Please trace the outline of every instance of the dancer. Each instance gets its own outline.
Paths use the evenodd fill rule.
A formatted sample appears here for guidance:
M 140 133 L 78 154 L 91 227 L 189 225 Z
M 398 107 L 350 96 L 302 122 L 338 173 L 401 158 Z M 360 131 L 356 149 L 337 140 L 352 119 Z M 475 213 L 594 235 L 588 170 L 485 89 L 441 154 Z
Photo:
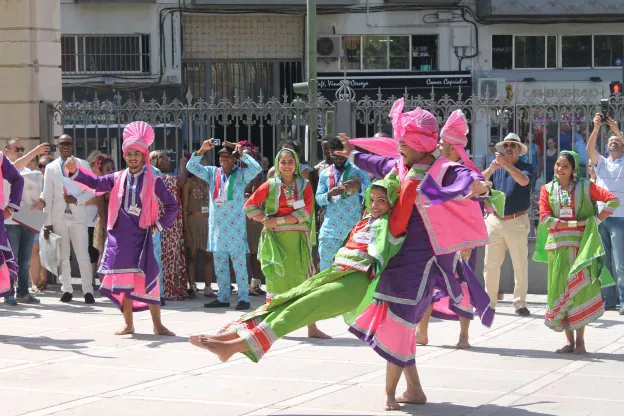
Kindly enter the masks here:
M 250 154 L 249 150 L 244 150 L 241 145 L 228 142 L 224 142 L 218 154 L 221 167 L 209 166 L 204 166 L 200 163 L 203 156 L 206 152 L 214 148 L 213 140 L 205 140 L 198 151 L 193 154 L 187 164 L 188 171 L 209 184 L 210 190 L 210 197 L 208 221 L 209 225 L 207 251 L 213 253 L 214 268 L 219 288 L 217 299 L 203 306 L 207 308 L 229 307 L 231 289 L 229 260 L 231 260 L 235 272 L 238 289 L 238 301 L 235 310 L 245 310 L 250 308 L 248 287 L 247 254 L 249 250 L 247 239 L 245 216 L 243 209 L 245 198 L 245 188 L 261 171 L 261 167 Z M 236 166 L 237 156 L 245 163 L 245 167 Z
M 242 353 L 255 362 L 259 361 L 270 348 L 275 341 L 293 331 L 316 321 L 363 309 L 366 305 L 365 296 L 371 278 L 377 276 L 371 287 L 383 272 L 387 263 L 400 249 L 413 205 L 417 186 L 424 173 L 414 169 L 407 174 L 401 190 L 397 173 L 392 173 L 382 180 L 376 182 L 367 190 L 365 199 L 368 213 L 353 227 L 346 242 L 336 255 L 332 266 L 285 293 L 276 296 L 273 300 L 225 327 L 218 336 L 199 335 L 190 337 L 190 341 L 195 345 L 210 350 L 224 362 L 237 352 Z
M 580 167 L 578 153 L 570 151 L 561 151 L 555 163 L 553 180 L 541 188 L 539 201 L 540 227 L 548 229 L 548 236 L 544 246 L 536 247 L 538 251 L 546 250 L 548 265 L 548 304 L 545 316 L 545 325 L 557 332 L 565 331 L 567 342 L 565 346 L 557 350 L 558 353 L 571 353 L 586 354 L 584 333 L 586 325 L 598 319 L 604 312 L 604 303 L 601 297 L 601 270 L 604 266 L 603 257 L 605 253 L 597 226 L 612 214 L 619 207 L 620 202 L 617 196 L 585 179 L 580 177 Z M 598 215 L 596 201 L 607 203 Z
M 14 212 L 19 211 L 24 184 L 24 180 L 18 171 L 8 159 L 0 151 L 0 182 L 5 179 L 10 185 L 10 191 L 7 205 L 3 210 L 3 214 L 0 218 L 0 297 L 13 297 L 15 294 L 15 287 L 18 277 L 18 266 L 10 245 L 5 225 L 5 220 L 10 219 Z M 0 186 L 0 200 L 5 201 L 4 189 Z
M 263 273 L 266 279 L 266 299 L 269 303 L 277 295 L 285 292 L 301 284 L 315 272 L 312 260 L 312 236 L 315 231 L 311 220 L 314 215 L 314 197 L 311 184 L 301 176 L 299 160 L 296 152 L 286 147 L 278 152 L 275 158 L 276 174 L 264 183 L 250 196 L 245 204 L 245 212 L 250 219 L 263 223 L 264 227 L 262 231 L 258 248 L 258 255 Z M 315 324 L 311 323 L 308 328 L 308 337 L 331 338 L 319 330 Z
M 123 156 L 129 168 L 116 173 L 98 177 L 92 176 L 84 170 L 78 168 L 75 160 L 70 157 L 64 164 L 69 176 L 74 180 L 100 193 L 111 192 L 108 211 L 107 236 L 104 253 L 99 270 L 104 277 L 99 292 L 111 299 L 123 312 L 125 327 L 115 335 L 134 334 L 133 312 L 150 309 L 155 334 L 170 336 L 175 335 L 162 324 L 160 312 L 160 284 L 157 277 L 159 272 L 153 249 L 152 229 L 168 227 L 174 221 L 177 211 L 177 205 L 174 197 L 168 191 L 160 178 L 155 178 L 150 165 L 148 148 L 154 140 L 154 131 L 146 122 L 138 121 L 127 125 L 123 132 Z M 158 199 L 164 205 L 164 212 L 159 219 L 158 212 Z
M 459 305 L 451 299 L 444 285 L 434 288 L 434 303 L 429 308 L 419 323 L 416 335 L 416 342 L 421 345 L 428 345 L 428 325 L 431 316 L 447 320 L 459 320 L 460 326 L 459 340 L 456 346 L 460 349 L 470 348 L 469 337 L 469 328 L 470 322 L 474 317 L 475 307 L 483 323 L 490 327 L 493 312 L 489 307 L 490 299 L 482 285 L 476 278 L 473 273 L 476 268 L 476 250 L 467 249 L 460 253 L 462 257 L 456 260 L 460 263 L 459 272 L 455 275 L 461 285 L 463 296 Z M 444 158 L 451 162 L 462 163 L 474 171 L 483 179 L 479 170 L 470 160 L 464 148 L 468 142 L 467 135 L 469 130 L 466 118 L 461 110 L 455 110 L 450 116 L 440 132 L 439 148 Z M 448 254 L 444 256 L 454 256 L 457 254 Z
M 416 209 L 412 210 L 405 241 L 399 254 L 390 261 L 377 286 L 372 303 L 352 325 L 350 331 L 366 342 L 387 361 L 385 410 L 397 410 L 400 402 L 422 404 L 426 402 L 426 397 L 419 380 L 415 364 L 415 327 L 431 303 L 431 295 L 437 279 L 443 279 L 452 299 L 459 304 L 462 296 L 461 285 L 452 277 L 457 265 L 456 256 L 436 257 L 485 244 L 488 239 L 478 203 L 462 198 L 486 193 L 488 188 L 472 170 L 442 158 L 435 163 L 433 153 L 437 147 L 438 122 L 434 115 L 420 108 L 403 114 L 404 100 L 398 99 L 390 112 L 395 138 L 364 139 L 351 141 L 344 136 L 340 138 L 345 148 L 344 152 L 358 167 L 380 178 L 397 166 L 402 178 L 410 167 L 418 166 L 428 171 L 416 198 Z M 396 397 L 396 387 L 403 371 L 406 376 L 408 389 L 400 396 Z M 353 152 L 356 145 L 375 153 L 382 153 L 393 157 L 387 157 Z M 458 198 L 450 203 L 435 204 L 431 203 L 438 196 L 442 199 Z M 445 194 L 436 195 L 442 185 Z

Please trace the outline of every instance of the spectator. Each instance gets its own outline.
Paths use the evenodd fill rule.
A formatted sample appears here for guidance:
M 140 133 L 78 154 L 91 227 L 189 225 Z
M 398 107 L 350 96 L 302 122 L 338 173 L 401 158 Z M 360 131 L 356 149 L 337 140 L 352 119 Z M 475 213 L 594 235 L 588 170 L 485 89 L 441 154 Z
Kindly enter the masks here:
M 568 122 L 563 122 L 560 124 L 559 145 L 560 150 L 572 150 L 572 135 L 570 126 Z
M 490 165 L 496 158 L 496 141 L 490 141 L 488 147 L 488 152 L 484 157 L 484 161 L 483 170 L 487 169 Z
M 366 173 L 350 163 L 345 157 L 337 155 L 334 151 L 343 149 L 342 143 L 336 138 L 331 138 L 327 142 L 330 149 L 332 164 L 320 174 L 319 185 L 316 194 L 316 203 L 325 209 L 325 217 L 320 229 L 319 238 L 320 270 L 324 270 L 331 266 L 336 253 L 342 245 L 352 228 L 359 220 L 361 216 L 362 196 L 362 191 L 368 187 L 370 180 Z
M 332 164 L 332 160 L 331 151 L 329 147 L 329 141 L 332 137 L 326 137 L 321 141 L 321 145 L 323 158 L 314 168 L 318 176 L 320 177 L 321 172 Z
M 545 179 L 546 183 L 550 182 L 554 176 L 554 166 L 558 156 L 559 152 L 556 140 L 552 137 L 547 139 L 546 147 L 545 168 Z
M 4 222 L 10 245 L 18 264 L 18 276 L 16 288 L 16 297 L 10 295 L 5 298 L 5 304 L 15 305 L 18 303 L 37 304 L 41 302 L 29 293 L 30 284 L 29 271 L 33 243 L 36 233 L 23 225 L 14 222 L 11 218 L 7 218 Z M 50 150 L 47 142 L 36 147 L 24 156 L 24 148 L 19 139 L 15 138 L 6 141 L 4 151 L 6 157 L 20 174 L 32 171 L 26 167 L 36 156 L 45 154 Z M 28 206 L 39 199 L 39 190 L 34 194 L 20 192 L 21 198 L 18 202 L 21 207 Z M 8 208 L 11 186 L 6 177 L 3 184 L 4 200 L 3 208 Z
M 195 297 L 195 293 L 188 285 L 188 277 L 186 267 L 186 262 L 184 238 L 184 230 L 182 216 L 180 192 L 187 178 L 186 165 L 186 159 L 182 158 L 180 162 L 180 171 L 177 176 L 172 175 L 173 167 L 170 159 L 164 152 L 156 151 L 150 153 L 150 163 L 163 173 L 161 177 L 167 189 L 175 198 L 178 208 L 175 218 L 171 226 L 161 232 L 162 262 L 162 271 L 164 286 L 164 298 L 168 300 L 182 300 L 187 299 L 192 291 Z
M 47 287 L 47 270 L 41 266 L 39 251 L 39 234 L 35 234 L 33 242 L 29 272 L 32 285 L 32 291 L 36 293 L 45 291 Z M 38 170 L 42 173 L 41 180 L 41 189 L 43 189 L 43 176 L 45 173 L 46 166 L 54 160 L 54 157 L 50 155 L 42 155 L 38 160 Z M 36 200 L 37 204 L 32 207 L 42 210 L 44 205 L 40 200 Z
M 51 231 L 61 236 L 61 273 L 59 277 L 62 284 L 61 290 L 63 294 L 60 300 L 65 303 L 70 302 L 73 298 L 73 290 L 71 280 L 70 252 L 73 245 L 80 272 L 85 304 L 94 304 L 92 273 L 88 251 L 88 234 L 85 203 L 94 196 L 94 192 L 81 189 L 75 184 L 71 184 L 64 169 L 64 162 L 74 154 L 74 144 L 71 136 L 64 134 L 58 138 L 58 146 L 60 157 L 47 165 L 44 177 L 44 186 L 43 190 L 45 205 L 44 211 L 46 215 L 44 230 L 44 237 L 48 238 Z M 76 162 L 85 169 L 90 170 L 87 162 L 81 159 L 75 158 Z
M 245 188 L 261 171 L 261 167 L 250 154 L 249 150 L 243 150 L 242 146 L 227 142 L 219 152 L 219 158 L 220 168 L 212 166 L 204 166 L 199 163 L 205 152 L 214 148 L 213 140 L 205 140 L 199 151 L 194 153 L 187 164 L 188 171 L 209 184 L 211 190 L 208 221 L 209 226 L 207 250 L 213 253 L 215 272 L 219 287 L 218 297 L 215 301 L 203 305 L 208 308 L 230 307 L 230 277 L 229 260 L 231 260 L 236 274 L 239 303 L 235 306 L 237 310 L 249 309 L 247 261 L 247 254 L 249 250 L 246 232 L 246 224 L 243 209 L 245 201 Z M 247 167 L 242 168 L 236 167 L 236 159 L 238 155 Z
M 530 187 L 532 166 L 520 160 L 520 156 L 527 152 L 527 148 L 515 133 L 510 133 L 497 146 L 496 158 L 483 173 L 486 180 L 491 180 L 494 188 L 504 193 L 506 197 L 505 209 L 503 217 L 493 213 L 486 218 L 486 224 L 490 241 L 485 250 L 484 271 L 484 278 L 487 292 L 491 301 L 490 306 L 495 310 L 497 302 L 500 277 L 500 269 L 504 260 L 506 251 L 509 250 L 513 265 L 515 281 L 514 292 L 514 307 L 518 316 L 529 316 L 530 312 L 526 306 L 526 297 L 528 289 L 528 236 L 530 227 L 528 213 L 530 205 L 531 191 Z
M 262 176 L 263 182 L 266 181 L 267 177 L 270 167 L 270 163 L 269 158 L 265 157 L 267 156 L 262 156 L 261 161 L 261 166 L 262 170 L 261 174 Z
M 622 133 L 619 129 L 616 121 L 610 118 L 606 121 L 612 133 L 608 141 L 609 157 L 601 156 L 596 149 L 596 142 L 602 123 L 601 113 L 597 113 L 593 119 L 594 127 L 586 146 L 587 154 L 595 165 L 596 184 L 614 194 L 620 201 L 624 200 L 624 150 Z M 616 286 L 607 287 L 601 291 L 605 304 L 605 309 L 615 309 L 619 305 L 619 313 L 624 316 L 624 207 L 621 206 L 614 211 L 612 215 L 604 220 L 599 226 L 602 241 L 605 251 L 605 264 L 616 282 Z M 598 203 L 599 212 L 610 210 L 604 203 Z
M 95 225 L 97 221 L 99 212 L 98 203 L 102 203 L 104 202 L 95 195 L 93 198 L 86 202 L 85 206 L 86 220 L 88 227 L 88 231 L 89 245 L 88 249 L 94 277 L 97 271 L 98 262 L 100 257 L 100 251 L 94 247 L 94 237 Z M 104 160 L 108 159 L 108 156 L 98 150 L 93 150 L 87 157 L 87 162 L 89 163 L 90 169 L 96 176 L 102 176 L 101 165 Z
M 217 298 L 211 288 L 214 272 L 212 253 L 207 251 L 208 229 L 209 201 L 209 185 L 192 174 L 188 174 L 188 178 L 182 189 L 182 200 L 183 216 L 184 238 L 187 249 L 187 269 L 191 290 L 195 293 L 197 289 L 195 284 L 198 253 L 201 253 L 204 263 L 204 277 L 205 283 L 204 296 L 212 298 Z M 205 166 L 207 162 L 205 157 L 200 160 L 201 166 Z
M 541 156 L 541 151 L 537 145 L 531 140 L 523 139 L 523 143 L 527 146 L 528 151 L 525 155 L 521 156 L 520 160 L 528 164 L 532 165 L 533 169 L 531 173 L 532 173 L 532 184 L 541 176 L 543 168 L 543 159 Z

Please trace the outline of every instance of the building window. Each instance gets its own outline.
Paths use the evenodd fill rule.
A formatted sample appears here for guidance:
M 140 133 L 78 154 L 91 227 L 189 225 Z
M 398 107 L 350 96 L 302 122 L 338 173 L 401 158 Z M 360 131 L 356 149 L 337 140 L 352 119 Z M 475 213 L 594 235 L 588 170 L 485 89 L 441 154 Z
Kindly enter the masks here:
M 150 73 L 150 40 L 149 35 L 69 35 L 61 37 L 62 72 L 67 75 L 76 74 L 137 74 Z
M 340 62 L 341 70 L 410 70 L 410 36 L 343 36 L 341 41 L 342 51 Z
M 492 69 L 513 69 L 513 35 L 492 35 Z
M 412 71 L 433 71 L 438 70 L 437 62 L 438 48 L 438 35 L 412 35 Z
M 562 61 L 562 68 L 573 68 L 592 67 L 592 35 L 584 35 L 582 36 L 562 36 L 561 39 Z
M 622 61 L 624 49 L 624 36 L 620 35 L 595 35 L 593 44 L 594 46 L 594 67 L 607 67 L 620 66 L 622 65 Z

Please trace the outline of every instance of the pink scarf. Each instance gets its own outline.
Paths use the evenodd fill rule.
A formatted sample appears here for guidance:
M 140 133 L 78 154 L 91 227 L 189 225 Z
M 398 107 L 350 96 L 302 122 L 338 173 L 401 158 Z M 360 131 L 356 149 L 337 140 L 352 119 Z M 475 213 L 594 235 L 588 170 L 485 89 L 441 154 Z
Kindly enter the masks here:
M 143 184 L 140 196 L 142 207 L 139 222 L 139 226 L 144 229 L 156 224 L 159 212 L 158 207 L 158 202 L 155 196 L 155 184 L 156 180 L 152 172 L 149 155 L 149 145 L 151 145 L 154 139 L 154 133 L 149 124 L 141 121 L 128 124 L 124 130 L 123 135 L 124 140 L 122 146 L 124 154 L 130 149 L 134 149 L 143 153 L 145 162 L 145 168 Z M 107 229 L 111 230 L 115 225 L 124 195 L 125 185 L 129 169 L 114 173 L 115 182 L 112 190 L 108 210 L 108 218 Z

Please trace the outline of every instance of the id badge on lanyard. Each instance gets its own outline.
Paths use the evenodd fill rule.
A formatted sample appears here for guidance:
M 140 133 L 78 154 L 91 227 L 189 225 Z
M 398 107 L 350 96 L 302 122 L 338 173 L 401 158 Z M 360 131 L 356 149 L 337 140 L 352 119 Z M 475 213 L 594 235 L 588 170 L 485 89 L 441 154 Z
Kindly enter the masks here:
M 560 217 L 563 218 L 573 218 L 574 216 L 573 211 L 571 207 L 562 207 L 560 210 Z

